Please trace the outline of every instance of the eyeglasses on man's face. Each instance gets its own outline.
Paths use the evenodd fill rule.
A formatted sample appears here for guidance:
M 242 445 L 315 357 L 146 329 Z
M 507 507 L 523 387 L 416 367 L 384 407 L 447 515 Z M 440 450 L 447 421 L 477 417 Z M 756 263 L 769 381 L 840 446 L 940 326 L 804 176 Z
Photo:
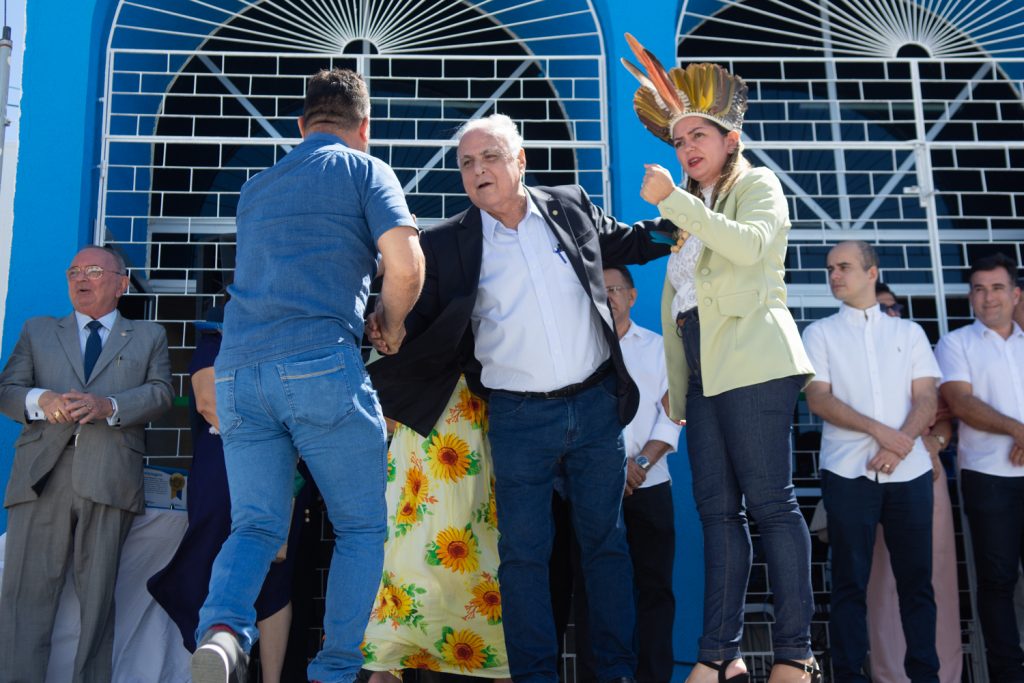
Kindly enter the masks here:
M 617 295 L 622 292 L 628 292 L 631 288 L 627 286 L 605 286 L 606 292 L 609 296 Z
M 903 305 L 898 303 L 891 304 L 879 303 L 880 308 L 883 313 L 887 313 L 891 311 L 897 315 L 902 315 L 903 311 L 905 310 Z
M 98 280 L 103 277 L 104 273 L 110 273 L 116 275 L 123 275 L 124 273 L 117 271 L 107 270 L 97 265 L 90 265 L 82 268 L 73 266 L 67 269 L 66 274 L 69 281 L 79 280 L 82 276 L 90 280 Z

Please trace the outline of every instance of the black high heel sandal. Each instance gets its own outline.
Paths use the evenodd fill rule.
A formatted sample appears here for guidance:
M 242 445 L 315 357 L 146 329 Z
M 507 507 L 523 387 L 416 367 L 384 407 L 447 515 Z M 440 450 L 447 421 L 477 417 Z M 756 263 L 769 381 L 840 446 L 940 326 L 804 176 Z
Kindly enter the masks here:
M 745 672 L 737 674 L 729 678 L 726 678 L 726 671 L 731 663 L 736 660 L 723 661 L 721 665 L 710 661 L 702 661 L 698 663 L 718 672 L 718 683 L 750 683 L 750 679 L 749 672 Z
M 803 662 L 787 659 L 775 659 L 773 665 L 779 664 L 795 668 L 800 669 L 806 673 L 810 674 L 810 683 L 822 683 L 823 679 L 823 675 L 821 669 L 816 666 L 816 663 L 813 659 L 811 664 L 807 664 Z

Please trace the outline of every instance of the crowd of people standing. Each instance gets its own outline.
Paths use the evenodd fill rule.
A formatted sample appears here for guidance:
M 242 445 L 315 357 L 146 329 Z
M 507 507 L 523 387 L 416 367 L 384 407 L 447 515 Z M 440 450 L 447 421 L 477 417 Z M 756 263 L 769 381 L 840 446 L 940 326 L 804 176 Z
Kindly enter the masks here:
M 370 96 L 359 74 L 334 68 L 310 77 L 299 124 L 303 143 L 243 187 L 237 210 L 237 267 L 222 321 L 201 338 L 190 370 L 197 451 L 192 477 L 208 491 L 191 505 L 189 531 L 174 561 L 148 585 L 182 630 L 195 683 L 244 683 L 255 641 L 279 643 L 287 627 L 293 529 L 308 480 L 318 486 L 336 537 L 327 582 L 322 646 L 306 670 L 310 681 L 351 683 L 363 669 L 377 683 L 422 669 L 533 683 L 558 681 L 564 615 L 557 592 L 556 538 L 567 519 L 583 634 L 579 656 L 598 683 L 664 682 L 673 677 L 673 499 L 666 461 L 686 424 L 686 450 L 703 537 L 703 622 L 690 683 L 751 681 L 741 647 L 752 552 L 750 521 L 757 523 L 774 601 L 770 683 L 820 683 L 824 677 L 812 650 L 811 542 L 792 482 L 791 423 L 801 392 L 824 424 L 820 463 L 832 558 L 831 659 L 834 681 L 866 681 L 871 586 L 889 559 L 905 644 L 901 671 L 912 683 L 945 683 L 960 661 L 941 634 L 955 614 L 941 608 L 951 527 L 938 458 L 958 424 L 961 483 L 979 579 L 978 604 L 991 676 L 1010 683 L 1024 682 L 1024 659 L 1012 603 L 1024 542 L 1024 333 L 1013 317 L 1020 300 L 1015 263 L 999 255 L 977 260 L 969 271 L 975 323 L 942 337 L 934 354 L 921 327 L 901 317 L 896 301 L 880 306 L 878 257 L 866 242 L 840 242 L 824 264 L 841 310 L 800 332 L 787 306 L 785 271 L 789 214 L 781 183 L 772 171 L 746 162 L 741 136 L 749 90 L 741 77 L 711 63 L 667 70 L 629 35 L 640 66 L 624 63 L 640 84 L 633 101 L 643 127 L 674 148 L 685 182 L 657 164 L 648 164 L 639 193 L 656 216 L 630 225 L 609 216 L 578 186 L 527 186 L 527 155 L 516 123 L 500 113 L 469 121 L 458 131 L 455 156 L 470 209 L 424 231 L 417 228 L 393 169 L 370 154 Z M 84 608 L 75 682 L 110 680 L 112 593 L 120 547 L 141 504 L 142 426 L 171 405 L 166 336 L 158 325 L 123 319 L 115 305 L 127 287 L 126 266 L 114 250 L 87 246 L 66 271 L 73 315 L 29 321 L 0 379 L 0 410 L 24 425 L 5 502 L 10 518 L 0 611 L 0 681 L 43 681 L 59 584 L 70 561 Z M 660 335 L 630 320 L 637 295 L 628 266 L 667 257 Z M 359 350 L 364 334 L 376 352 L 367 366 Z M 375 279 L 380 290 L 371 311 L 367 303 Z

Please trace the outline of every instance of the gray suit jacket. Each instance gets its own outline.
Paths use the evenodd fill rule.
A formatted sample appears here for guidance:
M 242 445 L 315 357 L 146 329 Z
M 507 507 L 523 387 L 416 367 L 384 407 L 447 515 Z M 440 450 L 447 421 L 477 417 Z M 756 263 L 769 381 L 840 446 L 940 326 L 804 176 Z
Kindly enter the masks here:
M 48 476 L 75 431 L 76 423 L 51 424 L 45 420 L 28 422 L 24 402 L 29 391 L 36 387 L 62 392 L 73 390 L 114 397 L 118 405 L 118 424 L 110 427 L 104 419 L 81 426 L 72 469 L 72 484 L 76 493 L 92 501 L 134 512 L 143 512 L 142 467 L 145 450 L 144 425 L 169 409 L 172 399 L 170 368 L 166 332 L 160 324 L 128 320 L 119 314 L 87 383 L 84 377 L 83 359 L 74 312 L 65 318 L 38 317 L 28 320 L 0 378 L 0 412 L 26 425 L 15 443 L 15 457 L 4 501 L 5 508 L 37 499 Z

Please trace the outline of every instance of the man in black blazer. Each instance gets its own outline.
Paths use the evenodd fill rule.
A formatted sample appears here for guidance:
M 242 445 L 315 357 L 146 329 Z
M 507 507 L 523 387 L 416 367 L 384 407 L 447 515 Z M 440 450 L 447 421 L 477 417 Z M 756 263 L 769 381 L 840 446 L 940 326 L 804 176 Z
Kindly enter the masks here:
M 579 186 L 528 188 L 524 185 L 525 155 L 516 125 L 507 116 L 495 115 L 465 124 L 459 135 L 458 162 L 472 209 L 421 234 L 421 244 L 426 257 L 426 281 L 419 301 L 406 320 L 407 336 L 401 352 L 369 366 L 386 414 L 426 435 L 433 428 L 462 372 L 473 390 L 489 400 L 489 433 L 495 469 L 503 622 L 511 674 L 516 681 L 557 681 L 557 646 L 548 581 L 553 529 L 550 501 L 558 479 L 571 506 L 591 602 L 592 637 L 600 681 L 634 679 L 632 570 L 621 515 L 625 457 L 619 432 L 636 412 L 639 394 L 624 365 L 604 290 L 603 267 L 645 262 L 669 253 L 668 247 L 651 239 L 660 221 L 627 226 L 604 214 Z M 378 351 L 386 352 L 371 316 L 368 332 Z
M 114 591 L 121 549 L 135 516 L 143 512 L 144 425 L 170 409 L 173 398 L 166 332 L 158 323 L 128 320 L 117 312 L 117 303 L 129 284 L 121 255 L 107 248 L 90 246 L 78 252 L 66 273 L 73 313 L 59 318 L 44 316 L 28 319 L 0 377 L 0 412 L 25 425 L 15 445 L 15 456 L 4 502 L 8 510 L 8 528 L 0 607 L 0 681 L 45 681 L 51 634 L 67 567 L 72 568 L 81 608 L 81 630 L 72 681 L 111 681 L 114 632 Z

